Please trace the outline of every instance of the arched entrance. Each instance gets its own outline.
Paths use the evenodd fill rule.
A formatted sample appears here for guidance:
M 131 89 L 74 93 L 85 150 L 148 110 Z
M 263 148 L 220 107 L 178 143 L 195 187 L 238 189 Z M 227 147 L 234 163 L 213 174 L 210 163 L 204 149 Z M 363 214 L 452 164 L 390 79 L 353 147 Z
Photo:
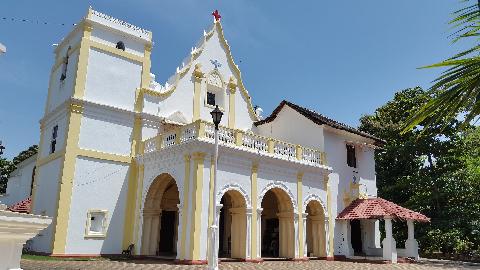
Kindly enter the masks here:
M 294 211 L 292 202 L 287 192 L 279 188 L 273 188 L 266 192 L 262 200 L 261 205 L 263 209 L 261 219 L 261 256 L 266 257 L 295 258 L 295 244 Z
M 307 204 L 306 209 L 307 216 L 306 225 L 307 252 L 308 257 L 326 257 L 326 244 L 325 221 L 325 216 L 322 205 L 317 200 L 312 200 Z
M 177 185 L 173 177 L 168 174 L 162 174 L 155 178 L 155 179 L 150 187 L 145 200 L 143 214 L 143 225 L 142 238 L 141 255 L 154 255 L 175 256 L 176 252 L 178 233 L 177 229 L 178 225 L 178 214 L 179 194 Z
M 233 190 L 229 190 L 222 196 L 221 203 L 223 205 L 220 211 L 219 220 L 219 258 L 234 258 L 245 259 L 247 255 L 246 252 L 247 228 L 246 205 L 245 199 L 240 192 Z

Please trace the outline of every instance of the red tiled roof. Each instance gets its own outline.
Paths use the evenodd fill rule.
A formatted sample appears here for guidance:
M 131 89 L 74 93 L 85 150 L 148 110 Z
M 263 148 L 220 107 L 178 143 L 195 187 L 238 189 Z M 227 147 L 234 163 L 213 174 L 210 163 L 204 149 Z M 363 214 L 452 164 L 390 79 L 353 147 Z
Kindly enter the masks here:
M 25 199 L 12 205 L 7 208 L 7 210 L 14 212 L 25 213 L 30 213 L 31 203 L 31 197 L 29 197 Z
M 380 219 L 386 217 L 390 217 L 395 219 L 408 220 L 413 220 L 421 222 L 430 222 L 430 218 L 429 218 L 422 214 L 408 209 L 400 206 L 394 203 L 381 198 L 369 198 L 367 199 L 356 199 L 337 216 L 337 219 L 343 220 L 362 219 Z

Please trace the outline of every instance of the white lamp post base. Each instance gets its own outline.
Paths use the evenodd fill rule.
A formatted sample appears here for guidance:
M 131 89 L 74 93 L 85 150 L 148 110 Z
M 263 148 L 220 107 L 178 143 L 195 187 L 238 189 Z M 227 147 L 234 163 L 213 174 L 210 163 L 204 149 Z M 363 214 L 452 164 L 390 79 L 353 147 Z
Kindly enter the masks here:
M 208 232 L 208 237 L 209 245 L 208 252 L 209 250 L 208 259 L 208 269 L 211 270 L 218 270 L 218 238 L 217 240 L 218 232 L 218 227 L 215 225 L 209 227 Z

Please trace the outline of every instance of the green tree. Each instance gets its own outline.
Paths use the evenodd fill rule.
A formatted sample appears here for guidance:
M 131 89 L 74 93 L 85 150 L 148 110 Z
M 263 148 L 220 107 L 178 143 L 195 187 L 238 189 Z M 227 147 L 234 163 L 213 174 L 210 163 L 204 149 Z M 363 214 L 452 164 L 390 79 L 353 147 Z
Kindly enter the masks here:
M 394 98 L 383 106 L 377 109 L 373 115 L 364 115 L 360 120 L 360 130 L 370 133 L 386 140 L 385 146 L 376 153 L 377 184 L 380 196 L 416 211 L 422 212 L 431 218 L 431 223 L 417 226 L 417 235 L 423 251 L 442 251 L 446 253 L 464 253 L 478 248 L 480 241 L 471 235 L 479 219 L 478 200 L 479 195 L 478 181 L 471 180 L 476 178 L 475 173 L 479 171 L 480 140 L 478 138 L 480 131 L 467 127 L 466 131 L 459 128 L 459 123 L 455 118 L 431 126 L 427 129 L 419 128 L 426 124 L 422 121 L 419 127 L 401 134 L 404 123 L 415 110 L 438 94 L 435 90 L 425 91 L 418 87 L 401 91 L 395 94 Z M 399 223 L 397 227 L 396 238 L 400 244 L 406 239 L 406 228 Z
M 423 68 L 447 68 L 434 82 L 430 90 L 439 91 L 437 95 L 424 104 L 416 113 L 411 115 L 405 123 L 403 132 L 412 129 L 423 121 L 427 125 L 437 125 L 443 123 L 445 119 L 455 118 L 459 113 L 466 112 L 466 116 L 464 120 L 464 124 L 468 124 L 480 114 L 480 45 L 478 45 L 478 38 L 480 35 L 480 0 L 461 0 L 465 6 L 453 13 L 454 17 L 449 23 L 456 29 L 452 35 L 454 43 L 463 40 L 474 40 L 475 45 L 471 48 L 441 62 Z
M 0 194 L 1 194 L 6 192 L 7 184 L 9 175 L 15 170 L 17 165 L 23 161 L 34 155 L 38 152 L 38 147 L 37 145 L 33 145 L 28 148 L 28 149 L 21 152 L 15 157 L 14 157 L 12 161 L 10 161 L 4 158 L 0 158 Z

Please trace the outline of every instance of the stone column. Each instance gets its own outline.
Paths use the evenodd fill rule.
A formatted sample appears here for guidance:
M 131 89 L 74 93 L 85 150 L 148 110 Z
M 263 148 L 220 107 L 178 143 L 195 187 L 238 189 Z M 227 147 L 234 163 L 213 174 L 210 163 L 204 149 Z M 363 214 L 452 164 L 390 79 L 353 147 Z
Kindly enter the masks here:
M 299 226 L 300 226 L 299 222 L 299 218 L 300 214 L 298 213 L 294 213 L 294 238 L 293 240 L 295 244 L 295 247 L 294 258 L 297 258 L 301 257 L 299 253 L 300 251 L 300 246 L 299 248 L 300 243 L 300 241 L 299 243 L 301 237 L 300 234 Z M 303 221 L 302 224 L 303 226 Z M 302 235 L 303 237 L 303 232 Z
M 383 259 L 391 261 L 392 263 L 396 263 L 397 261 L 396 241 L 393 237 L 392 232 L 392 219 L 390 218 L 386 218 L 384 219 L 385 223 L 385 228 L 386 236 L 384 240 L 382 241 L 383 245 Z
M 306 258 L 308 257 L 308 252 L 307 237 L 306 233 L 307 229 L 306 220 L 307 222 L 307 217 L 308 213 L 302 213 L 302 217 L 303 231 L 303 243 L 300 243 L 304 246 L 303 253 L 303 257 Z
M 257 208 L 257 218 L 256 222 L 257 226 L 257 233 L 256 237 L 257 245 L 257 258 L 261 258 L 262 242 L 262 236 L 261 217 L 263 209 L 264 208 Z
M 175 250 L 177 255 L 176 254 L 176 259 L 179 260 L 181 255 L 182 243 L 181 244 L 182 226 L 182 219 L 183 221 L 182 208 L 183 207 L 181 204 L 177 204 L 178 211 L 177 212 L 177 230 L 176 228 L 177 236 L 176 241 L 176 246 Z
M 405 247 L 407 254 L 407 256 L 413 258 L 416 260 L 420 259 L 419 258 L 418 249 L 418 243 L 414 236 L 414 221 L 412 220 L 407 220 L 408 234 L 408 238 L 405 243 Z
M 324 219 L 325 240 L 325 244 L 324 242 L 326 254 L 327 258 L 328 257 L 330 253 L 330 247 L 329 242 L 330 242 L 329 225 L 329 219 L 330 218 L 326 217 Z
M 252 213 L 252 208 L 247 208 L 246 211 L 246 259 L 250 259 L 252 258 L 251 249 L 251 245 L 252 239 L 251 235 Z
M 142 240 L 141 255 L 151 255 L 149 254 L 149 250 L 151 235 L 150 237 L 151 231 L 151 226 L 152 216 L 148 214 L 144 213 L 143 220 Z
M 344 220 L 340 223 L 342 223 L 343 244 L 343 252 L 344 254 L 347 258 L 353 256 L 353 254 L 351 251 L 351 244 L 350 231 L 349 220 Z
M 159 244 L 161 221 L 161 216 L 161 212 L 151 218 L 151 238 L 149 248 L 149 255 L 157 255 L 157 252 Z

